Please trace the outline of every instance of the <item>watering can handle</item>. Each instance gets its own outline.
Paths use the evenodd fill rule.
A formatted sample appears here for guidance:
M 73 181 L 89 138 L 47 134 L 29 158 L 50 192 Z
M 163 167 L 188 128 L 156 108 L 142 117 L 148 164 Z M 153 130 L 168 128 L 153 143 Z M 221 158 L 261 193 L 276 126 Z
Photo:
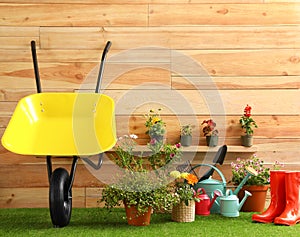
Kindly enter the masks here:
M 216 167 L 214 165 L 206 164 L 200 164 L 195 166 L 189 171 L 191 171 L 201 166 L 206 166 L 212 168 L 218 173 L 221 178 L 225 188 L 226 186 L 226 181 L 224 176 L 220 170 Z

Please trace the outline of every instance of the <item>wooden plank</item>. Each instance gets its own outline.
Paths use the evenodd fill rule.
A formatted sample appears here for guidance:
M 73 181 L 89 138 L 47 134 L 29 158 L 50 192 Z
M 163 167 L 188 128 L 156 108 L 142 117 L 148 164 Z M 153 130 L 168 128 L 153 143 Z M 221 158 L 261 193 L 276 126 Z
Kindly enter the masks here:
M 104 189 L 100 188 L 86 188 L 86 206 L 87 208 L 100 207 L 104 207 L 104 203 L 100 203 L 99 201 L 101 198 L 102 190 Z
M 102 92 L 115 100 L 115 111 L 116 115 L 125 115 L 138 114 L 143 115 L 148 112 L 150 108 L 155 108 L 159 107 L 163 109 L 165 115 L 181 116 L 186 115 L 205 115 L 209 116 L 224 115 L 238 115 L 242 114 L 244 106 L 250 104 L 253 108 L 253 113 L 255 116 L 264 115 L 292 115 L 299 116 L 299 102 L 298 100 L 300 91 L 297 89 L 276 89 L 272 90 L 247 90 L 246 94 L 244 90 L 203 90 L 199 91 L 189 90 L 182 90 L 178 91 L 170 90 L 130 90 L 130 92 L 123 90 L 103 90 Z M 5 116 L 12 114 L 17 102 L 0 102 L 0 108 L 1 114 Z M 238 102 L 231 98 L 239 98 Z M 210 98 L 215 98 L 211 102 Z M 278 106 L 273 106 L 275 104 Z
M 28 46 L 28 42 L 32 41 L 30 40 L 35 40 L 37 43 L 39 40 L 39 38 L 37 37 L 0 37 L 0 44 L 2 49 L 20 49 L 27 48 Z
M 185 64 L 182 60 L 186 57 L 180 58 L 175 62 L 175 56 L 182 54 L 192 58 L 198 62 L 204 71 L 201 76 L 208 76 L 206 75 L 216 76 L 277 76 L 300 75 L 300 69 L 299 65 L 300 61 L 300 51 L 296 49 L 294 50 L 218 50 L 214 51 L 198 50 L 179 50 L 179 54 L 177 52 L 172 61 L 172 68 L 179 70 L 185 70 L 184 75 L 195 75 L 195 69 L 197 73 L 195 66 L 187 62 Z
M 68 3 L 69 4 L 79 3 L 92 4 L 128 4 L 140 4 L 150 3 L 148 2 L 153 0 L 150 0 L 108 0 L 16 0 L 13 2 L 18 3 L 23 3 L 21 4 L 28 3 L 43 3 L 54 4 L 56 3 L 61 4 L 65 3 L 64 4 Z M 10 3 L 13 1 L 11 0 L 4 0 L 0 2 L 6 3 Z M 199 0 L 202 1 L 204 0 Z
M 177 76 L 176 72 L 180 73 L 186 76 L 256 76 L 295 76 L 300 75 L 300 54 L 299 50 L 228 50 L 220 51 L 193 50 L 189 51 L 178 51 L 172 57 L 170 66 L 161 61 L 167 59 L 164 54 L 161 59 L 160 51 L 156 55 L 154 51 L 151 54 L 153 58 L 157 57 L 157 61 L 147 62 L 145 65 L 144 62 L 137 62 L 142 59 L 136 56 L 140 54 L 129 54 L 132 59 L 123 58 L 123 62 L 112 61 L 120 59 L 118 55 L 110 58 L 112 60 L 107 62 L 104 77 L 104 81 L 108 79 L 112 80 L 121 75 L 136 69 L 162 67 L 166 69 L 173 68 L 173 76 Z M 78 89 L 80 83 L 82 83 L 87 76 L 98 67 L 99 62 L 61 62 L 57 61 L 52 63 L 42 61 L 39 63 L 41 78 L 46 81 L 42 83 L 44 88 L 71 88 Z M 0 77 L 2 88 L 35 88 L 32 62 L 6 62 L 2 61 L 0 64 Z M 194 58 L 200 65 L 190 63 Z M 133 60 L 138 65 L 131 65 Z M 67 51 L 61 51 L 60 54 L 67 53 Z M 143 75 L 148 76 L 147 81 L 151 79 L 149 75 Z M 140 70 L 135 71 L 140 74 Z M 120 58 L 124 57 L 121 53 Z M 28 57 L 31 56 L 27 53 Z
M 189 90 L 185 90 L 175 91 L 171 90 L 167 93 L 163 90 L 157 90 L 153 91 L 143 90 L 130 91 L 130 93 L 124 92 L 117 90 L 107 90 L 103 92 L 112 97 L 116 102 L 116 114 L 121 115 L 128 115 L 133 113 L 138 114 L 144 114 L 151 108 L 161 107 L 166 114 L 173 115 L 186 115 L 190 114 L 199 115 L 216 115 L 224 114 L 228 115 L 241 114 L 241 111 L 244 105 L 250 104 L 254 109 L 252 114 L 259 115 L 299 115 L 299 102 L 298 100 L 300 91 L 297 89 L 283 89 L 277 90 L 247 90 L 246 94 L 244 90 L 203 90 L 199 91 Z M 231 99 L 233 98 L 238 98 L 239 101 Z
M 239 2 L 246 3 L 262 3 L 266 1 L 262 0 L 216 0 L 218 1 L 214 0 L 150 0 L 151 3 L 156 4 L 167 4 L 165 3 L 172 4 L 184 3 L 188 4 L 203 3 L 241 3 Z
M 0 208 L 49 208 L 49 187 L 41 187 L 39 188 L 0 188 Z M 73 207 L 81 208 L 85 207 L 85 188 L 73 188 L 72 197 L 73 195 L 72 203 Z
M 0 180 L 0 187 L 48 187 L 48 180 L 47 173 L 46 164 L 23 164 L 21 165 L 1 165 L 0 169 L 0 173 L 3 177 L 4 175 L 8 178 Z M 84 187 L 88 186 L 93 187 L 101 187 L 103 184 L 86 169 L 85 165 L 79 164 L 76 171 L 74 183 L 74 187 Z M 53 171 L 58 167 L 62 167 L 66 169 L 66 170 L 70 170 L 70 165 L 61 164 L 54 162 L 53 163 L 54 166 Z M 106 171 L 108 169 L 101 169 L 103 175 L 108 174 Z M 8 176 L 4 174 L 17 174 Z
M 199 89 L 213 89 L 218 88 L 219 90 L 226 89 L 281 89 L 295 89 L 300 87 L 300 76 L 250 76 L 226 77 L 217 77 L 213 76 L 205 77 L 192 77 L 172 76 L 172 88 L 179 90 L 184 89 Z
M 2 3 L 0 6 L 0 11 L 2 14 L 0 21 L 0 25 L 5 26 L 146 26 L 148 22 L 148 5 L 144 4 L 131 5 L 129 12 L 129 5 L 109 4 L 99 4 L 95 5 L 81 4 L 6 4 Z
M 41 33 L 40 37 L 41 43 L 41 48 L 46 49 L 101 49 L 108 39 L 112 42 L 112 49 L 130 49 L 140 47 L 150 46 L 165 47 L 175 49 L 241 49 L 250 48 L 254 49 L 261 48 L 295 48 L 300 46 L 300 34 L 298 30 L 298 26 L 267 26 L 246 26 L 242 28 L 238 26 L 217 26 L 213 27 L 201 26 L 190 26 L 174 27 L 169 27 L 83 27 L 41 27 Z
M 293 4 L 275 3 L 273 4 L 175 4 L 171 5 L 167 4 L 157 5 L 150 4 L 149 15 L 149 25 L 152 26 L 187 25 L 292 25 L 299 24 L 300 20 L 300 9 L 299 4 L 295 3 Z M 289 15 L 289 18 L 283 17 L 283 15 Z
M 16 26 L 14 27 L 0 26 L 0 38 L 3 37 L 34 37 L 38 38 L 40 33 L 39 30 L 41 29 L 38 27 L 20 27 Z M 3 46 L 2 44 L 1 47 Z M 1 2 L 3 2 L 2 0 Z

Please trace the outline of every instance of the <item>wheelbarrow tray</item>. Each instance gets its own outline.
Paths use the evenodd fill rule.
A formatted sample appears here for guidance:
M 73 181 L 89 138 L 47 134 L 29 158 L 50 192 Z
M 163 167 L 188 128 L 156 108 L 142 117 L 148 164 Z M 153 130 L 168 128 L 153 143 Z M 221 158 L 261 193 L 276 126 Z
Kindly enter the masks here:
M 19 102 L 8 125 L 2 138 L 2 143 L 5 148 L 15 153 L 27 155 L 73 156 L 92 155 L 104 152 L 112 148 L 116 142 L 116 134 L 114 110 L 114 101 L 108 96 L 96 93 L 58 93 L 43 93 L 33 94 L 23 98 Z

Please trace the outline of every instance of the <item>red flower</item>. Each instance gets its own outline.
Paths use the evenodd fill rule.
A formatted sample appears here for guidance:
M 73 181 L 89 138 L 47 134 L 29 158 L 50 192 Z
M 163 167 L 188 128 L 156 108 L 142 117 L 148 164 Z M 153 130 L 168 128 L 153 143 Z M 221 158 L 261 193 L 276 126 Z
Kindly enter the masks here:
M 249 107 L 248 103 L 244 110 L 244 116 L 249 117 L 251 116 L 251 109 L 252 109 L 250 105 Z

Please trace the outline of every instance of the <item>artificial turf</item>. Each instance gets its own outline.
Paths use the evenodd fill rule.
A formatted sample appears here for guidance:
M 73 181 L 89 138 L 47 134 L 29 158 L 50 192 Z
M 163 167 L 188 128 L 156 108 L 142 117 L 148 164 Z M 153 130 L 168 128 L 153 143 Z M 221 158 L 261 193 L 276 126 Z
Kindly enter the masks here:
M 209 216 L 196 216 L 195 222 L 187 223 L 182 223 L 172 222 L 170 214 L 152 214 L 151 219 L 151 225 L 143 227 L 128 226 L 126 221 L 124 209 L 120 208 L 109 212 L 105 209 L 101 208 L 73 208 L 71 220 L 69 225 L 63 228 L 53 228 L 50 220 L 49 210 L 45 208 L 39 209 L 35 208 L 33 209 L 0 209 L 0 236 L 81 236 L 99 236 L 103 237 L 110 236 L 117 237 L 128 236 L 132 237 L 137 236 L 142 237 L 157 236 L 162 237 L 166 236 L 170 237 L 179 236 L 203 237 L 214 236 L 212 237 L 223 236 L 229 237 L 233 236 L 252 237 L 283 236 L 296 237 L 300 236 L 300 223 L 293 226 L 284 226 L 269 224 L 252 223 L 251 218 L 252 213 L 247 213 L 241 212 L 239 217 L 233 218 L 227 218 L 217 214 L 212 214 Z

